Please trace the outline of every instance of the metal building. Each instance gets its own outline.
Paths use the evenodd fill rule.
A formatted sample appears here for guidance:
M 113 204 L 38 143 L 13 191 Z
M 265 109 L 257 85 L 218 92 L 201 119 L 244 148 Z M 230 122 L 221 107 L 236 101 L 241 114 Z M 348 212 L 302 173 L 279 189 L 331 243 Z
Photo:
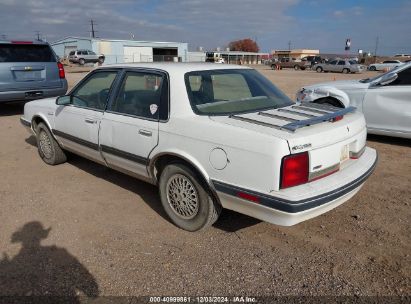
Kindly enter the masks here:
M 100 53 L 105 55 L 105 64 L 140 62 L 167 61 L 177 61 L 186 62 L 188 54 L 188 44 L 180 42 L 163 42 L 145 41 L 123 40 L 119 40 L 95 38 L 73 37 L 72 36 L 51 43 L 51 45 L 57 55 L 62 58 L 68 57 L 69 52 L 78 49 L 84 49 L 91 50 L 98 54 Z

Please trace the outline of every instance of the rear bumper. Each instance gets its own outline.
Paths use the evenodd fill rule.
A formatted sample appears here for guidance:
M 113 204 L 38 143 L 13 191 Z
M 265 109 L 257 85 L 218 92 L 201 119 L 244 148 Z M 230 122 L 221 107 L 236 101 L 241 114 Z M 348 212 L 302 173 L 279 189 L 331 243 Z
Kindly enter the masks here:
M 377 154 L 375 150 L 367 148 L 361 158 L 356 160 L 356 164 L 340 172 L 336 173 L 329 177 L 314 182 L 288 189 L 281 196 L 275 196 L 268 194 L 260 193 L 226 184 L 217 181 L 213 181 L 218 196 L 223 207 L 232 210 L 257 218 L 264 221 L 283 226 L 290 226 L 317 216 L 326 212 L 340 205 L 349 199 L 357 193 L 376 167 L 377 159 Z M 249 201 L 238 197 L 239 192 L 248 194 L 255 198 L 258 198 L 258 202 Z M 330 181 L 331 179 L 344 181 L 343 184 L 337 187 L 337 182 Z
M 31 89 L 15 91 L 10 91 L 0 92 L 0 103 L 3 103 L 15 101 L 29 101 L 37 99 L 60 96 L 66 94 L 68 86 L 67 85 L 67 80 L 64 79 L 62 88 L 47 88 Z M 42 94 L 37 96 L 26 96 L 31 92 L 42 92 Z

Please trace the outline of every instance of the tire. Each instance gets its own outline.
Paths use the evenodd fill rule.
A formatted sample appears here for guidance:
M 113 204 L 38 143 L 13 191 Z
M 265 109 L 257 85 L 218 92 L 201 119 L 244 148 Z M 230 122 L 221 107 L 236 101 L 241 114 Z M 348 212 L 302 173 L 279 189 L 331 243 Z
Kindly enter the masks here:
M 321 73 L 323 70 L 323 68 L 321 67 L 317 67 L 316 70 L 316 72 Z
M 294 71 L 295 69 L 296 71 L 300 69 L 301 68 L 297 65 L 295 65 L 294 67 Z
M 190 168 L 180 163 L 174 163 L 166 166 L 161 173 L 159 185 L 159 191 L 162 204 L 164 209 L 168 216 L 175 225 L 182 229 L 193 232 L 205 229 L 213 224 L 218 218 L 222 209 L 220 205 L 214 202 L 207 189 Z M 187 203 L 191 203 L 191 209 L 187 207 Z M 188 195 L 192 195 L 191 200 L 188 200 Z M 183 183 L 185 186 L 181 186 Z
M 84 65 L 85 63 L 85 61 L 82 57 L 80 60 L 79 58 L 79 63 L 80 65 Z
M 36 130 L 36 136 L 37 142 L 38 152 L 40 156 L 44 162 L 50 165 L 55 165 L 60 164 L 66 162 L 67 158 L 66 155 L 52 135 L 50 131 L 47 126 L 43 123 L 39 123 Z
M 103 64 L 105 59 L 103 57 L 99 57 L 98 59 L 98 63 L 101 64 Z
M 315 103 L 320 104 L 329 105 L 340 108 L 344 108 L 340 102 L 332 98 L 322 98 L 317 100 L 316 99 Z
M 368 70 L 372 71 L 376 71 L 377 70 L 375 66 L 372 66 L 368 68 L 370 69 Z
M 274 70 L 276 70 L 276 66 L 275 65 L 271 65 L 271 69 Z
M 343 74 L 347 74 L 350 73 L 350 70 L 346 68 L 345 67 L 342 71 Z

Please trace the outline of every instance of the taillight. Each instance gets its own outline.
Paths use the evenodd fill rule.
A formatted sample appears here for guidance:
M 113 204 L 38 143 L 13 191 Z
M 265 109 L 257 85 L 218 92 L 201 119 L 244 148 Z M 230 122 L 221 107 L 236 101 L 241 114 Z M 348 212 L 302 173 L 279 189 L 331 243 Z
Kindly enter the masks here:
M 295 186 L 302 184 L 307 183 L 309 178 L 309 156 L 307 151 L 303 153 L 296 154 L 285 156 L 282 160 L 282 166 L 280 187 L 282 189 Z
M 57 63 L 59 74 L 60 79 L 64 79 L 65 77 L 65 73 L 63 64 L 61 62 L 57 62 Z
M 342 115 L 341 115 L 334 117 L 332 120 L 332 122 L 336 122 L 342 120 L 344 116 Z

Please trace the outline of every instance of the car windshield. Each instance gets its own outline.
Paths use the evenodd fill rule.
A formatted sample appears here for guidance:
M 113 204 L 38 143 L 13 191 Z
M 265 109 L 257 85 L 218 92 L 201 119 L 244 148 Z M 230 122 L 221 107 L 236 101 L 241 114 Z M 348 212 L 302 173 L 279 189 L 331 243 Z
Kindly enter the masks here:
M 191 105 L 195 113 L 199 115 L 231 115 L 241 113 L 254 112 L 269 109 L 284 107 L 292 104 L 291 100 L 268 80 L 255 70 L 249 69 L 224 69 L 222 70 L 217 70 L 195 71 L 186 73 L 185 78 L 186 86 Z
M 404 66 L 400 66 L 396 67 L 383 74 L 370 78 L 367 78 L 359 80 L 359 82 L 364 83 L 370 83 L 375 81 L 382 77 L 384 75 L 388 73 L 396 73 L 400 70 L 403 70 L 404 68 Z

